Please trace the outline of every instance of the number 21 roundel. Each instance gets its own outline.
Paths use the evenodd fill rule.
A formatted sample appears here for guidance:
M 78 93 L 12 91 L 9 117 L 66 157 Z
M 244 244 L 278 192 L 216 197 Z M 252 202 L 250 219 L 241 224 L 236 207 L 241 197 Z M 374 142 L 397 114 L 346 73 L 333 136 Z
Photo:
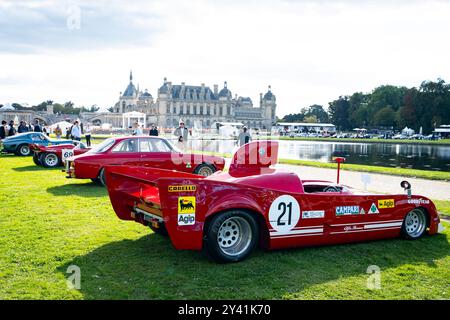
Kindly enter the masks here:
M 269 210 L 269 220 L 271 225 L 276 231 L 281 232 L 285 232 L 289 231 L 294 228 L 297 224 L 300 218 L 300 208 L 299 204 L 295 198 L 289 195 L 283 195 L 276 198 L 272 203 Z

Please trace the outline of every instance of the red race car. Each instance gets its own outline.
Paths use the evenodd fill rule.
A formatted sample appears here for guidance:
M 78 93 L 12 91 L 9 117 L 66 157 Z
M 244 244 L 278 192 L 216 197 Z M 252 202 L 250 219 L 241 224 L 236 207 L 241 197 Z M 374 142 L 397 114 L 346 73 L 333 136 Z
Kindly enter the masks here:
M 53 167 L 62 166 L 66 159 L 75 155 L 79 155 L 84 153 L 90 150 L 83 142 L 74 141 L 74 144 L 66 144 L 46 146 L 35 144 L 30 144 L 30 148 L 33 152 L 33 160 L 36 165 L 41 165 L 45 167 Z
M 212 175 L 215 171 L 224 169 L 225 160 L 221 157 L 184 153 L 171 144 L 168 140 L 160 137 L 146 136 L 132 136 L 126 137 L 110 138 L 98 145 L 92 148 L 88 153 L 70 158 L 66 161 L 66 170 L 69 178 L 90 179 L 105 185 L 105 180 L 104 167 L 108 165 L 128 165 L 180 171 L 189 173 L 193 173 L 205 176 Z
M 409 183 L 405 181 L 401 184 L 408 194 L 383 195 L 357 192 L 341 184 L 325 181 L 303 180 L 295 174 L 271 168 L 270 164 L 277 163 L 278 143 L 274 141 L 255 141 L 241 147 L 234 156 L 228 172 L 218 172 L 208 177 L 203 177 L 191 174 L 130 166 L 106 166 L 106 178 L 109 195 L 114 209 L 120 219 L 134 221 L 151 227 L 156 233 L 168 234 L 175 249 L 204 250 L 218 262 L 231 262 L 243 260 L 258 246 L 268 249 L 334 244 L 399 237 L 418 240 L 424 233 L 435 234 L 442 228 L 438 214 L 432 201 L 422 196 L 412 195 Z

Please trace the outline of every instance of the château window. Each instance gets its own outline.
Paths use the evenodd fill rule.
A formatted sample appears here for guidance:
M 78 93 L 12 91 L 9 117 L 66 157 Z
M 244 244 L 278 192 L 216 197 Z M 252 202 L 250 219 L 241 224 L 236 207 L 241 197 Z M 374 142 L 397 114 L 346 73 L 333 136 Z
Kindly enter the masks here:
M 170 114 L 171 112 L 171 111 L 170 108 L 171 110 L 170 106 L 167 106 L 167 113 Z

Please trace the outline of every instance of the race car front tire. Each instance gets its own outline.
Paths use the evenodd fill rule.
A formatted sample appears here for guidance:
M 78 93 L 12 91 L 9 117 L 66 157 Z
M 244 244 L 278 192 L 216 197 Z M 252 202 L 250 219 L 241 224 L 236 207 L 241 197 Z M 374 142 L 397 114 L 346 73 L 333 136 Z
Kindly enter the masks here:
M 216 168 L 212 165 L 204 163 L 202 164 L 201 164 L 195 168 L 194 173 L 199 175 L 206 176 L 212 175 L 216 170 Z
M 427 215 L 423 209 L 419 208 L 415 208 L 409 212 L 405 217 L 402 224 L 401 233 L 402 237 L 409 240 L 413 240 L 418 239 L 423 236 L 427 228 Z
M 60 161 L 55 153 L 44 153 L 40 158 L 41 161 L 43 166 L 49 168 L 53 168 L 61 165 Z
M 258 244 L 259 234 L 259 229 L 258 224 L 253 215 L 245 211 L 237 210 L 233 210 L 220 213 L 213 217 L 206 230 L 204 242 L 204 248 L 207 254 L 220 263 L 236 262 L 241 261 L 248 257 L 254 250 Z

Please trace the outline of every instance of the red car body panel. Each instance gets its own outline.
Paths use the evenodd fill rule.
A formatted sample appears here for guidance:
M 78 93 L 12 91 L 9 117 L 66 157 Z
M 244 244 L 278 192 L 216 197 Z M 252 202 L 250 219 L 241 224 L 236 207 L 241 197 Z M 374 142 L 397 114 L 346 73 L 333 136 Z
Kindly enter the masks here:
M 204 177 L 158 169 L 151 169 L 128 166 L 106 166 L 106 172 L 108 191 L 114 210 L 120 219 L 136 221 L 145 225 L 164 223 L 175 249 L 201 250 L 203 245 L 204 227 L 211 217 L 219 212 L 236 209 L 249 211 L 258 217 L 260 225 L 261 245 L 268 249 L 335 244 L 399 237 L 403 220 L 408 212 L 417 207 L 425 209 L 428 214 L 428 234 L 437 233 L 440 220 L 433 202 L 424 196 L 400 194 L 387 195 L 359 193 L 340 185 L 330 182 L 311 180 L 302 180 L 295 174 L 273 169 L 265 162 L 269 157 L 272 164 L 276 163 L 278 143 L 274 141 L 255 141 L 239 149 L 233 159 L 229 172 L 218 172 L 208 177 Z M 189 225 L 184 224 L 179 213 L 179 203 L 187 199 L 195 199 L 195 221 Z M 287 221 L 276 205 L 286 197 L 294 207 L 298 204 L 298 210 L 291 210 Z M 338 187 L 341 191 L 331 192 L 309 192 L 324 185 Z
M 193 173 L 197 166 L 205 163 L 213 165 L 216 170 L 223 170 L 226 161 L 221 157 L 182 153 L 173 151 L 169 152 L 113 152 L 114 148 L 118 146 L 121 142 L 138 139 L 139 141 L 149 139 L 166 141 L 162 143 L 168 143 L 166 139 L 158 137 L 142 136 L 140 137 L 132 136 L 126 137 L 115 138 L 113 143 L 106 151 L 98 153 L 92 152 L 70 158 L 67 160 L 73 163 L 72 168 L 68 167 L 66 170 L 70 177 L 82 179 L 93 179 L 97 178 L 101 169 L 109 165 L 137 166 L 142 167 L 157 168 L 169 170 L 175 170 L 183 172 Z M 172 147 L 169 143 L 168 146 Z

